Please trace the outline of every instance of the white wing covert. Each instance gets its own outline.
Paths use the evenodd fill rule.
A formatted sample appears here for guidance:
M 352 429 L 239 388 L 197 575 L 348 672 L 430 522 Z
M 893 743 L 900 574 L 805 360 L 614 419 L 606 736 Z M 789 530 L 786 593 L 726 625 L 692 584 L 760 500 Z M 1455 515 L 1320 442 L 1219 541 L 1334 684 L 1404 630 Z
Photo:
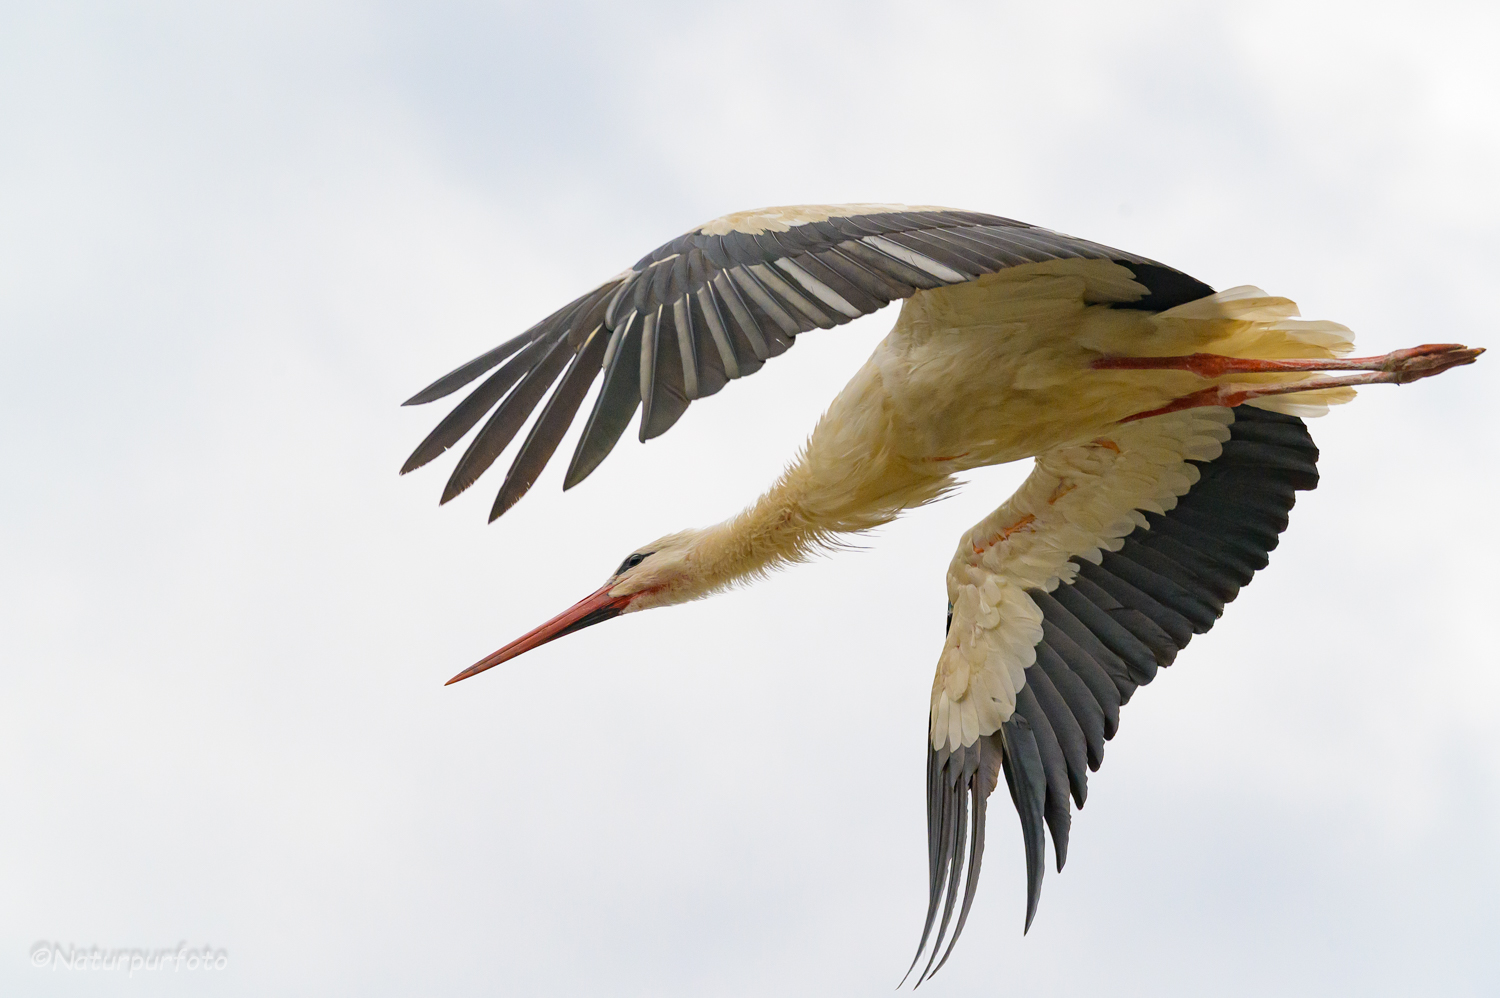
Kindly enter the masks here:
M 1301 419 L 1250 407 L 1193 409 L 1120 425 L 1103 438 L 1041 454 L 1031 475 L 1006 503 L 964 535 L 948 572 L 949 623 L 934 685 L 930 716 L 928 788 L 929 907 L 917 959 L 939 924 L 924 977 L 939 969 L 961 931 L 972 902 L 983 852 L 986 800 L 1003 773 L 1022 824 L 1028 874 L 1027 929 L 1036 911 L 1045 860 L 1045 827 L 1050 830 L 1059 871 L 1066 860 L 1072 805 L 1084 806 L 1088 774 L 1102 763 L 1104 743 L 1116 733 L 1121 706 L 1184 648 L 1194 633 L 1205 633 L 1274 549 L 1298 491 L 1316 487 L 1318 452 Z M 951 940 L 942 947 L 962 886 L 963 899 Z

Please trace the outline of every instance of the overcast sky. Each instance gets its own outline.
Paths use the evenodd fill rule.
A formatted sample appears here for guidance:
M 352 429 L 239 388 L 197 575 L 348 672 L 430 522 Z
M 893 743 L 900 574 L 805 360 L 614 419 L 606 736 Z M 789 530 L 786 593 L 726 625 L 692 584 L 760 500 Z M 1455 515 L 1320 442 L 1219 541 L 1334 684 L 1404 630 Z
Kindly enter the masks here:
M 1139 3 L 347 4 L 0 3 L 0 989 L 6 995 L 886 995 L 905 969 L 925 912 L 924 731 L 944 612 L 943 573 L 959 534 L 1005 498 L 1026 469 L 994 468 L 848 552 L 713 600 L 597 626 L 451 689 L 450 675 L 591 591 L 636 544 L 731 514 L 768 484 L 894 318 L 894 310 L 800 340 L 796 351 L 709 401 L 648 447 L 628 438 L 588 482 L 562 495 L 560 460 L 503 521 L 484 524 L 497 479 L 438 509 L 449 459 L 402 480 L 395 471 L 447 406 L 402 410 L 400 400 L 688 228 L 733 209 L 802 202 L 930 202 L 1007 215 L 1152 256 L 1222 288 L 1252 282 L 1355 329 L 1364 353 L 1452 339 L 1496 347 L 1495 276 L 1500 270 L 1500 14 L 1494 4 Z M 1301 499 L 1271 564 L 1205 635 L 1129 705 L 1027 937 L 1020 835 L 1008 799 L 997 795 L 980 895 L 957 955 L 924 992 L 936 995 L 1489 995 L 1500 991 L 1500 657 L 1495 648 L 1499 356 L 1410 389 L 1376 388 L 1314 425 L 1324 481 Z M 225 969 L 119 973 L 32 966 L 33 945 L 225 951 Z

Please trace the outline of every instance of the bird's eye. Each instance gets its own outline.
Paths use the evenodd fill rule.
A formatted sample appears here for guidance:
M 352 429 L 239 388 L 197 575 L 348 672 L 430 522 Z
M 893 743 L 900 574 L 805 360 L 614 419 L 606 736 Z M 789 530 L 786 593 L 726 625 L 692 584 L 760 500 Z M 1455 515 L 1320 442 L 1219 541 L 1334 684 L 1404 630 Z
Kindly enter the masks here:
M 635 553 L 625 559 L 616 571 L 615 575 L 619 575 L 639 565 L 654 552 L 647 552 L 643 553 Z

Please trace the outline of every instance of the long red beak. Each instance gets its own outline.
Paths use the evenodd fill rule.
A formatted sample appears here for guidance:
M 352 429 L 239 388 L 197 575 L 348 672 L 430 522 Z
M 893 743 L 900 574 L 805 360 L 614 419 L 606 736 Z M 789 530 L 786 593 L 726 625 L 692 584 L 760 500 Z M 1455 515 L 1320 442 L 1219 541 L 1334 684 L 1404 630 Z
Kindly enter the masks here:
M 609 596 L 612 584 L 607 584 L 566 611 L 496 651 L 447 681 L 447 686 L 477 674 L 564 635 L 612 618 L 620 614 L 636 594 L 614 597 Z

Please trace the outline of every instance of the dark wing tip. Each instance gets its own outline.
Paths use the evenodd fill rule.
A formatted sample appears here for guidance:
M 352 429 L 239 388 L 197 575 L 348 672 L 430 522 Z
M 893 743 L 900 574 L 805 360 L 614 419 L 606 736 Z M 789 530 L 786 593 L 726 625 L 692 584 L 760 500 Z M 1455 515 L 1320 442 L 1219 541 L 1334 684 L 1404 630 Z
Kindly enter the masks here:
M 460 460 L 444 491 L 440 505 L 460 494 L 489 467 L 541 401 L 568 360 L 582 353 L 602 324 L 603 316 L 624 279 L 619 277 L 578 298 L 524 332 L 450 372 L 404 402 L 402 406 L 426 404 L 456 391 L 508 359 L 511 360 L 456 407 L 410 455 L 399 474 L 407 474 L 445 452 L 497 403 L 501 403 Z M 529 451 L 529 460 L 536 461 L 545 449 L 540 444 Z M 602 350 L 602 344 L 589 355 L 595 358 Z
M 1044 765 L 1034 734 L 1026 718 L 1018 712 L 1002 725 L 1003 745 L 1002 765 L 1008 787 L 1021 822 L 1027 871 L 1027 900 L 1023 934 L 1028 932 L 1037 911 L 1045 869 L 1045 822 L 1043 810 L 1047 786 Z
M 446 396 L 461 387 L 464 382 L 456 384 L 451 384 L 467 365 L 467 364 L 438 379 L 400 404 L 402 407 L 426 404 Z
M 929 904 L 918 949 L 898 989 L 909 977 L 932 942 L 929 958 L 913 987 L 929 979 L 945 965 L 965 927 L 977 889 L 985 842 L 987 798 L 996 786 L 1005 751 L 1001 736 L 992 734 L 954 753 L 933 751 L 929 746 L 928 787 Z M 952 919 L 957 905 L 957 921 Z
M 454 475 L 449 478 L 440 497 L 439 506 L 445 505 L 466 490 L 472 482 L 465 482 L 458 476 L 456 468 Z
M 614 333 L 616 348 L 605 364 L 600 390 L 596 396 L 594 405 L 576 445 L 564 478 L 563 489 L 568 490 L 588 477 L 608 455 L 618 441 L 641 404 L 639 373 L 643 319 L 632 313 Z
M 533 341 L 537 334 L 544 322 L 461 365 L 437 380 L 404 402 L 402 406 L 422 405 L 451 394 L 492 368 Z
M 610 334 L 601 323 L 592 330 L 571 360 L 556 389 L 548 399 L 517 454 L 496 497 L 488 520 L 492 522 L 511 508 L 530 490 L 551 458 L 573 420 L 587 392 L 600 373 L 603 357 Z

